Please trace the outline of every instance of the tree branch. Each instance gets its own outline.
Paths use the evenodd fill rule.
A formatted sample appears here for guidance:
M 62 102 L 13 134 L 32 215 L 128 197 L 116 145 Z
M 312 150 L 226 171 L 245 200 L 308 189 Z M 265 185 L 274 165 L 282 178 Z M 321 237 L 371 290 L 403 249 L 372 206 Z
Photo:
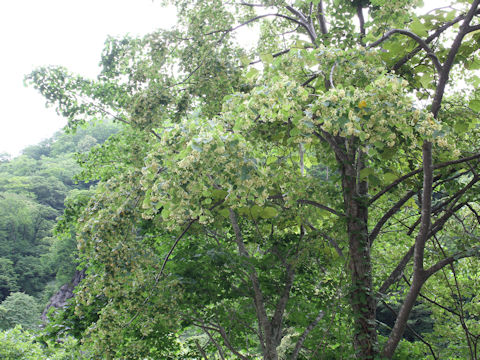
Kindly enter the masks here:
M 383 283 L 378 291 L 381 295 L 386 294 L 387 290 L 402 277 L 404 269 L 412 257 L 413 256 L 415 247 L 411 246 L 407 252 L 403 257 L 389 276 Z
M 439 219 L 432 225 L 432 229 L 429 234 L 428 237 L 430 238 L 440 231 L 448 220 L 452 216 L 459 210 L 464 206 L 467 204 L 465 203 L 461 203 L 456 206 L 452 208 L 447 209 L 447 210 L 443 216 Z
M 380 231 L 383 226 L 394 214 L 398 212 L 405 203 L 414 195 L 415 195 L 416 191 L 412 190 L 411 190 L 401 199 L 385 213 L 385 215 L 379 220 L 369 236 L 370 243 L 370 247 L 372 245 L 375 239 L 378 235 Z
M 431 345 L 414 329 L 407 323 L 406 326 L 407 329 L 411 331 L 414 336 L 416 337 L 423 343 L 428 347 L 432 355 L 434 360 L 438 359 L 436 356 L 434 351 Z M 397 313 L 389 304 L 382 300 L 382 302 L 395 316 L 396 318 L 398 315 Z
M 476 246 L 474 247 L 462 252 L 459 252 L 447 258 L 445 258 L 439 261 L 428 269 L 427 269 L 425 273 L 427 278 L 434 274 L 446 266 L 460 259 L 476 256 L 480 256 L 480 246 Z
M 468 28 L 467 33 L 470 33 L 475 31 L 480 30 L 480 24 L 472 26 L 470 26 Z
M 174 250 L 180 241 L 190 228 L 198 219 L 199 218 L 194 218 L 196 219 L 191 220 L 187 225 L 180 235 L 176 238 L 168 253 L 165 258 L 161 268 L 161 270 L 158 276 L 159 279 L 163 274 L 163 272 L 168 261 Z
M 434 33 L 427 37 L 425 41 L 428 45 L 430 43 L 438 37 L 447 29 L 465 18 L 465 14 L 463 14 L 458 16 L 454 19 L 452 21 L 448 22 L 436 29 Z M 423 47 L 419 46 L 413 50 L 396 63 L 392 68 L 393 71 L 396 71 L 402 66 L 416 55 Z
M 291 20 L 305 28 L 310 39 L 313 45 L 315 43 L 317 36 L 313 25 L 311 21 L 311 18 L 310 20 L 302 13 L 291 6 L 287 5 L 285 8 L 292 13 L 299 19 L 301 19 L 299 21 L 292 18 L 290 18 Z
M 223 350 L 220 345 L 214 338 L 210 333 L 208 330 L 218 331 L 218 329 L 213 328 L 205 326 L 202 321 L 202 324 L 196 324 L 196 326 L 200 327 L 207 335 L 209 338 L 213 343 L 217 349 L 221 360 L 225 360 L 225 358 Z
M 307 327 L 297 341 L 296 345 L 291 358 L 292 360 L 296 360 L 303 345 L 310 332 L 314 329 L 324 316 L 326 314 L 322 311 L 320 311 L 317 316 Z
M 280 344 L 282 336 L 281 327 L 285 310 L 290 294 L 291 289 L 294 281 L 295 274 L 294 267 L 290 264 L 286 264 L 286 279 L 283 291 L 280 298 L 277 303 L 271 322 L 271 326 L 272 336 L 277 346 Z
M 346 168 L 353 172 L 352 164 L 351 163 L 350 164 L 346 155 L 338 145 L 329 133 L 320 128 L 319 129 L 319 130 L 322 134 L 316 131 L 313 132 L 315 136 L 316 136 L 321 140 L 327 142 L 332 148 L 336 156 L 342 163 Z M 479 156 L 480 158 L 480 153 Z
M 260 328 L 264 335 L 266 344 L 268 349 L 269 338 L 271 331 L 270 323 L 268 319 L 264 303 L 264 300 L 257 274 L 255 269 L 252 264 L 250 266 L 249 277 L 252 284 L 254 297 L 254 302 L 256 313 L 259 323 Z M 229 216 L 235 236 L 235 238 L 240 255 L 244 256 L 248 258 L 250 257 L 246 249 L 239 225 L 236 216 L 235 212 L 231 209 L 229 209 Z
M 272 54 L 272 57 L 275 58 L 282 55 L 287 53 L 290 52 L 291 49 L 286 49 L 279 52 Z M 253 65 L 258 63 L 262 61 L 261 59 L 257 60 L 256 60 L 249 63 L 248 65 Z
M 451 313 L 457 316 L 461 315 L 459 314 L 453 310 L 431 299 L 420 292 L 419 295 L 419 296 L 427 301 L 432 304 L 445 310 L 446 311 Z M 403 279 L 408 286 L 412 286 L 411 285 L 407 278 L 403 275 Z
M 311 224 L 307 222 L 306 225 L 312 230 L 319 233 L 321 236 L 328 240 L 328 241 L 332 247 L 334 247 L 337 253 L 340 257 L 344 258 L 344 255 L 342 250 L 338 244 L 334 239 L 323 232 L 319 230 Z
M 195 340 L 195 344 L 197 348 L 197 349 L 200 353 L 202 356 L 204 360 L 208 360 L 208 358 L 204 350 L 200 345 L 198 340 Z
M 453 206 L 458 200 L 463 195 L 480 180 L 480 177 L 477 176 L 473 176 L 472 180 L 464 187 L 462 189 L 458 191 L 449 198 L 441 203 L 434 207 L 433 212 L 433 213 L 437 213 L 441 211 L 442 209 L 450 204 L 452 204 L 449 206 Z
M 229 340 L 228 336 L 225 330 L 222 326 L 218 325 L 220 334 L 224 340 L 224 342 L 228 349 L 241 360 L 247 360 L 250 358 L 246 356 L 245 356 L 240 353 L 234 348 Z
M 339 217 L 343 217 L 346 215 L 342 213 L 341 213 L 331 208 L 321 204 L 312 200 L 305 199 L 301 199 L 296 201 L 300 204 L 306 204 L 311 205 L 316 207 L 327 211 Z
M 401 183 L 405 180 L 422 172 L 424 170 L 421 168 L 410 172 L 402 176 L 394 181 L 382 190 L 373 196 L 369 201 L 368 205 L 372 204 L 387 192 Z M 456 160 L 447 161 L 433 166 L 434 170 L 440 169 L 448 166 L 463 163 L 472 160 L 480 158 L 480 153 L 468 157 Z
M 320 0 L 317 6 L 317 19 L 319 23 L 321 32 L 324 35 L 328 34 L 328 31 L 325 17 L 324 12 L 323 6 L 323 2 L 324 1 Z
M 432 143 L 428 141 L 424 141 L 423 148 L 423 171 L 424 175 L 421 214 L 421 220 L 420 229 L 415 241 L 414 266 L 414 272 L 423 273 L 424 250 L 430 229 L 431 224 L 432 202 L 433 169 L 432 150 Z
M 466 205 L 475 216 L 479 225 L 480 225 L 480 216 L 476 210 L 469 204 L 467 203 Z
M 366 33 L 365 28 L 365 21 L 363 13 L 363 9 L 361 3 L 359 2 L 357 6 L 357 16 L 359 20 L 360 30 L 361 38 L 365 37 Z
M 452 68 L 455 58 L 459 50 L 463 40 L 464 36 L 468 33 L 469 29 L 469 25 L 473 17 L 476 13 L 480 0 L 474 0 L 469 10 L 466 15 L 459 32 L 455 38 L 449 51 L 446 59 L 439 74 L 439 78 L 436 89 L 434 99 L 433 99 L 431 111 L 435 118 L 436 118 L 440 109 L 446 85 L 448 81 L 451 68 Z
M 438 73 L 441 73 L 443 69 L 442 65 L 433 51 L 423 39 L 414 33 L 410 31 L 401 29 L 393 29 L 389 31 L 379 39 L 366 47 L 368 48 L 372 48 L 377 46 L 395 34 L 401 34 L 407 36 L 411 38 L 418 43 L 421 48 L 425 50 L 428 57 L 430 57 Z

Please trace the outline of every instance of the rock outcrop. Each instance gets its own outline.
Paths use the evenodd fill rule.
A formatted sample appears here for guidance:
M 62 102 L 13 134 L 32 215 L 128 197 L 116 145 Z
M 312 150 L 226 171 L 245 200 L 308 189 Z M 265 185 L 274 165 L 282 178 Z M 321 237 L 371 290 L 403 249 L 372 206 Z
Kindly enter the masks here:
M 62 286 L 50 299 L 49 303 L 44 310 L 41 316 L 42 320 L 44 321 L 48 320 L 46 316 L 51 307 L 58 308 L 56 309 L 62 308 L 67 304 L 67 300 L 74 296 L 73 292 L 75 288 L 85 277 L 85 272 L 83 269 L 82 271 L 76 270 L 75 274 L 71 282 Z

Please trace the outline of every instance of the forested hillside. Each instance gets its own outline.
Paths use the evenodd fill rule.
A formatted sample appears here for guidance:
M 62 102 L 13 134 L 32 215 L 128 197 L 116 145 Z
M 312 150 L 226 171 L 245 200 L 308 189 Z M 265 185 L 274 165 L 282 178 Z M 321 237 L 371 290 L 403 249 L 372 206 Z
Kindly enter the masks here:
M 78 160 L 93 147 L 104 143 L 107 138 L 118 131 L 119 127 L 111 123 L 99 123 L 78 130 L 75 134 L 59 132 L 49 139 L 23 150 L 21 155 L 12 159 L 3 157 L 0 167 L 0 328 L 7 329 L 19 324 L 25 327 L 37 328 L 40 323 L 40 315 L 50 296 L 62 285 L 71 281 L 78 261 L 75 238 L 56 236 L 54 230 L 58 219 L 63 215 L 65 198 L 68 203 L 83 195 L 88 194 L 92 184 L 74 180 L 81 170 Z
M 312 360 L 329 359 L 478 359 L 480 355 L 480 76 L 480 0 L 452 0 L 450 6 L 423 11 L 420 0 L 344 0 L 227 2 L 216 0 L 165 0 L 177 7 L 178 26 L 139 37 L 109 38 L 104 45 L 99 76 L 94 80 L 76 75 L 60 66 L 37 68 L 25 80 L 68 120 L 67 129 L 81 131 L 81 126 L 100 118 L 112 119 L 123 126 L 114 138 L 80 156 L 79 181 L 97 184 L 88 195 L 65 179 L 79 170 L 65 159 L 60 169 L 41 154 L 63 158 L 55 142 L 26 150 L 25 155 L 2 165 L 8 173 L 4 182 L 5 217 L 11 219 L 15 237 L 25 255 L 4 255 L 5 293 L 22 290 L 39 298 L 42 289 L 33 278 L 45 285 L 58 269 L 71 269 L 70 249 L 78 248 L 79 266 L 86 274 L 70 304 L 55 314 L 37 338 L 19 329 L 4 333 L 6 349 L 16 349 L 11 338 L 23 336 L 21 343 L 31 351 L 70 352 L 78 359 Z M 71 191 L 53 240 L 50 231 L 67 191 Z M 235 36 L 253 26 L 250 46 L 240 45 Z M 75 143 L 77 151 L 88 150 L 94 134 Z M 44 175 L 53 179 L 31 183 L 27 178 Z M 13 201 L 24 204 L 8 210 Z

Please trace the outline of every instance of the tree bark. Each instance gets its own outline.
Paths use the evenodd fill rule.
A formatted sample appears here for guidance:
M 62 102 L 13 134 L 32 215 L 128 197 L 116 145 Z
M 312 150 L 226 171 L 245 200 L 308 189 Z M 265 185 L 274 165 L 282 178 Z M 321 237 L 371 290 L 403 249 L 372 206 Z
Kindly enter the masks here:
M 368 219 L 367 183 L 363 181 L 358 181 L 358 174 L 364 166 L 362 159 L 356 162 L 358 167 L 342 166 L 342 184 L 347 222 L 347 229 L 349 244 L 349 251 L 350 259 L 349 266 L 351 277 L 350 303 L 353 311 L 354 319 L 354 348 L 359 359 L 374 359 L 377 352 L 377 338 L 375 322 L 376 308 L 376 299 L 372 291 L 372 276 L 370 246 L 367 227 Z M 350 160 L 354 160 L 354 156 L 349 156 Z
M 409 290 L 404 302 L 401 307 L 393 328 L 387 342 L 384 347 L 382 355 L 387 358 L 391 358 L 398 345 L 403 335 L 408 318 L 423 285 L 428 278 L 424 266 L 424 253 L 426 241 L 428 240 L 431 227 L 432 195 L 433 175 L 432 143 L 424 140 L 423 149 L 423 171 L 424 175 L 423 186 L 421 220 L 420 229 L 415 241 L 413 265 L 413 279 Z

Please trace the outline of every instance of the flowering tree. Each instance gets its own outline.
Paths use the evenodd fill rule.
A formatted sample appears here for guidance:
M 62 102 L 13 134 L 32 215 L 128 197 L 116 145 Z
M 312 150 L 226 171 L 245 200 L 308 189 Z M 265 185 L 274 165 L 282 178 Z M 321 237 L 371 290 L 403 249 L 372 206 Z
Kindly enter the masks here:
M 106 116 L 126 124 L 124 132 L 84 158 L 85 178 L 101 179 L 97 194 L 86 208 L 77 212 L 80 250 L 90 274 L 79 293 L 77 315 L 94 303 L 99 311 L 90 331 L 98 345 L 122 356 L 158 356 L 175 351 L 181 359 L 191 356 L 249 359 L 312 358 L 344 345 L 334 341 L 328 323 L 338 319 L 337 339 L 350 335 L 357 359 L 392 358 L 404 333 L 408 319 L 428 280 L 437 281 L 436 273 L 452 271 L 468 257 L 478 271 L 478 176 L 479 142 L 477 84 L 480 1 L 460 1 L 418 16 L 417 1 L 266 1 L 253 2 L 175 1 L 180 25 L 174 30 L 157 32 L 141 39 L 108 40 L 102 59 L 103 71 L 95 82 L 72 76 L 61 68 L 39 69 L 27 77 L 70 121 L 71 128 L 93 117 Z M 401 305 L 387 339 L 378 346 L 376 314 L 378 303 L 396 299 Z M 259 42 L 249 50 L 236 45 L 235 34 L 258 23 Z M 471 357 L 478 339 L 467 326 L 468 314 L 460 316 Z M 465 84 L 461 95 L 451 86 L 462 79 Z M 435 349 L 417 332 L 435 359 Z M 344 311 L 341 298 L 347 297 L 350 310 Z M 188 337 L 191 347 L 182 347 Z

